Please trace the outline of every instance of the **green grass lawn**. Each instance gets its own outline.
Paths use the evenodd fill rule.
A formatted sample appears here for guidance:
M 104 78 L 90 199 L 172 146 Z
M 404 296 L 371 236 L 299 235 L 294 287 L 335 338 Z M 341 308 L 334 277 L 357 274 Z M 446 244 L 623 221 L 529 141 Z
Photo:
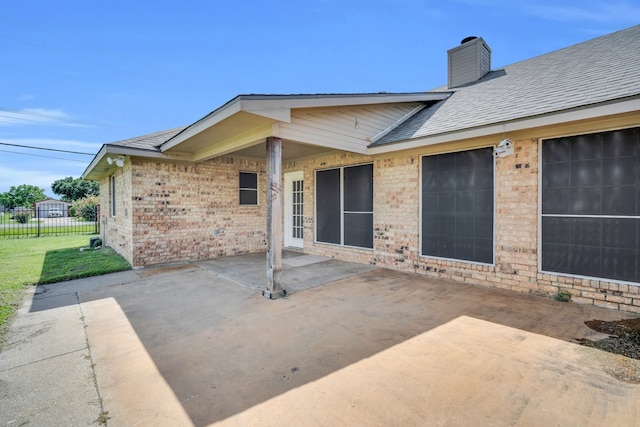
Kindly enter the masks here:
M 49 237 L 17 239 L 0 239 L 0 263 L 2 271 L 0 275 L 0 343 L 7 329 L 9 320 L 22 301 L 22 290 L 27 286 L 57 282 L 85 277 L 100 275 L 113 272 L 127 270 L 131 268 L 127 261 L 110 248 L 80 251 L 83 247 L 88 248 L 90 235 L 74 235 Z

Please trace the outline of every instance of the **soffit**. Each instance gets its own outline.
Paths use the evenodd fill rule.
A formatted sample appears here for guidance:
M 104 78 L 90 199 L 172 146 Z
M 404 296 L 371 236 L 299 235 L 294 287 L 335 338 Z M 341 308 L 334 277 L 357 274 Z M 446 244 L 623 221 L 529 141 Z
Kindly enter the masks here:
M 192 153 L 197 153 L 219 143 L 238 138 L 245 137 L 250 139 L 252 134 L 260 135 L 266 128 L 270 128 L 274 120 L 246 112 L 240 111 L 215 124 L 190 137 L 179 144 L 164 151 L 168 153 L 174 151 Z
M 283 161 L 291 161 L 325 154 L 334 151 L 326 147 L 299 143 L 285 140 L 282 145 L 282 157 Z M 251 158 L 258 160 L 264 160 L 266 157 L 266 142 L 261 140 L 258 144 L 233 152 L 233 156 L 237 156 Z

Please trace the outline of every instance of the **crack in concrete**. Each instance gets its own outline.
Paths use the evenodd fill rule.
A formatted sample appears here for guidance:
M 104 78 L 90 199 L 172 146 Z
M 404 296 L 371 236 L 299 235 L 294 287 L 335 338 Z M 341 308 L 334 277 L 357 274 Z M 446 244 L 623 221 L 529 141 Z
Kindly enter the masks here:
M 92 355 L 90 343 L 87 332 L 87 327 L 88 327 L 79 294 L 76 291 L 75 294 L 77 302 L 81 315 L 80 319 L 82 323 L 83 327 L 83 331 L 85 339 L 86 345 L 86 349 L 88 353 L 88 360 L 90 363 L 90 367 L 92 374 L 92 378 L 98 400 L 98 404 L 100 408 L 100 413 L 98 416 L 97 420 L 100 419 L 100 414 L 107 414 L 109 411 L 105 411 L 104 404 L 100 391 L 97 378 L 96 365 Z M 103 425 L 107 425 L 107 419 L 104 420 Z

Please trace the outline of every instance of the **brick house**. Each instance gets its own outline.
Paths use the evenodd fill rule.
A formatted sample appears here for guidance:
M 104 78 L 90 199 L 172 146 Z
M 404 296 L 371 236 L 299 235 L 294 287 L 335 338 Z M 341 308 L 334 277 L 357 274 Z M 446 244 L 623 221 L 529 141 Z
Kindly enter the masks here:
M 428 92 L 312 95 L 240 95 L 191 125 L 104 145 L 85 171 L 83 178 L 99 180 L 106 243 L 136 266 L 267 251 L 267 297 L 283 295 L 278 283 L 282 246 L 315 254 L 464 282 L 536 294 L 555 294 L 560 288 L 571 293 L 573 301 L 640 313 L 640 49 L 640 26 L 634 27 L 498 69 L 490 69 L 491 50 L 482 38 L 469 38 L 449 52 L 448 85 Z

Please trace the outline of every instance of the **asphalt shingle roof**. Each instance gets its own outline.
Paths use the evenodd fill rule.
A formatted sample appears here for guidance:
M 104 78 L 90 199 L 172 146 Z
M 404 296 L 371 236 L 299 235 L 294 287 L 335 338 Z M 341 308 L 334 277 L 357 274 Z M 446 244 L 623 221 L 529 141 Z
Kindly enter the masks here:
M 422 110 L 371 145 L 375 146 L 495 124 L 596 104 L 640 94 L 640 25 L 494 70 L 478 81 L 452 90 L 453 94 L 448 98 Z M 433 91 L 449 91 L 445 86 Z
M 145 135 L 132 138 L 111 143 L 109 145 L 123 146 L 148 150 L 159 151 L 158 147 L 165 142 L 185 129 L 188 126 L 182 126 Z

